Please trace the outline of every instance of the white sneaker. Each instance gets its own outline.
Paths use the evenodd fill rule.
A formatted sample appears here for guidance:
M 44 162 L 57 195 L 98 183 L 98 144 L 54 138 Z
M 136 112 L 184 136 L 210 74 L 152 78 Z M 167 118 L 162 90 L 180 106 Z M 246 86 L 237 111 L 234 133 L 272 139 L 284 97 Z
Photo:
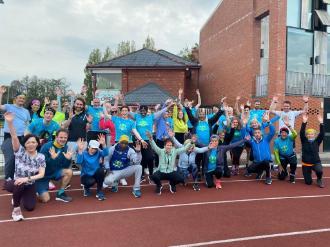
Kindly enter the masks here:
M 146 168 L 144 170 L 145 175 L 149 175 L 149 170 L 150 169 Z
M 56 186 L 54 185 L 55 184 L 50 181 L 49 184 L 49 190 L 51 191 L 56 189 Z
M 15 222 L 23 220 L 24 218 L 22 214 L 21 209 L 20 207 L 15 207 L 12 212 L 12 217 Z
M 127 179 L 124 178 L 120 179 L 120 182 L 123 186 L 127 186 L 128 185 L 126 180 Z

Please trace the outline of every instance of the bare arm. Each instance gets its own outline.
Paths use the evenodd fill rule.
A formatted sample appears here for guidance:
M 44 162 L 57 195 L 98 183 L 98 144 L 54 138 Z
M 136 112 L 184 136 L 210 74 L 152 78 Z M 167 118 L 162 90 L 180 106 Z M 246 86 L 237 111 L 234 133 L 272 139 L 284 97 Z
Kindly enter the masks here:
M 196 92 L 198 98 L 198 102 L 195 107 L 197 111 L 201 105 L 201 97 L 199 89 L 197 89 Z
M 19 150 L 20 144 L 19 140 L 17 136 L 15 128 L 13 124 L 14 114 L 12 113 L 6 112 L 4 115 L 6 122 L 7 122 L 11 137 L 13 149 L 14 152 L 17 152 Z

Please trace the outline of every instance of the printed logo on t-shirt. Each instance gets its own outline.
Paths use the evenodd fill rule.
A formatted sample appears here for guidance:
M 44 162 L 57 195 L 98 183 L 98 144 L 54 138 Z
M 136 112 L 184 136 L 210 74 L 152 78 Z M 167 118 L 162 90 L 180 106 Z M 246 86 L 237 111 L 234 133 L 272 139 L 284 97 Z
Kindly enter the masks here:
M 144 120 L 142 120 L 138 122 L 138 126 L 143 127 L 144 127 L 148 126 L 148 122 Z
M 127 129 L 127 128 L 126 124 L 122 123 L 119 125 L 119 129 L 123 131 Z

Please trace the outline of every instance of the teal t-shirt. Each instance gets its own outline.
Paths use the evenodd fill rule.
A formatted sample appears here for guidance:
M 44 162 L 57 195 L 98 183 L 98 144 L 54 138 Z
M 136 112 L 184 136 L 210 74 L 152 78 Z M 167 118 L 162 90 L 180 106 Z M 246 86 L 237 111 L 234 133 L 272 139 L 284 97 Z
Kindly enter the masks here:
M 198 142 L 204 145 L 208 145 L 210 140 L 210 130 L 208 122 L 204 121 L 199 121 L 198 125 L 196 127 L 196 132 L 198 140 Z
M 117 143 L 122 135 L 127 135 L 129 138 L 129 142 L 132 142 L 132 130 L 136 128 L 135 123 L 133 120 L 129 119 L 125 119 L 120 117 L 114 116 L 112 116 L 112 120 L 115 126 L 116 130 L 116 141 Z
M 87 113 L 87 114 L 92 116 L 93 118 L 91 125 L 91 130 L 94 131 L 100 131 L 100 130 L 99 126 L 100 116 L 103 112 L 103 108 L 101 107 L 96 107 L 88 106 Z
M 52 137 L 59 128 L 60 130 L 60 128 L 59 124 L 52 120 L 51 120 L 49 124 L 47 126 L 44 122 L 44 119 L 40 118 L 35 120 L 28 126 L 28 131 L 33 134 L 37 136 L 48 140 L 48 141 L 52 140 Z
M 135 114 L 136 126 L 136 128 L 140 135 L 143 140 L 148 140 L 146 133 L 148 130 L 151 134 L 153 130 L 153 128 L 154 114 L 147 115 L 144 117 L 140 114 Z
M 215 170 L 216 168 L 217 152 L 217 150 L 216 149 L 212 149 L 210 152 L 209 158 L 208 161 L 208 167 L 207 171 L 210 172 Z
M 274 142 L 274 149 L 280 150 L 279 151 L 280 156 L 290 156 L 294 153 L 293 149 L 293 145 L 294 141 L 292 140 L 290 136 L 286 137 L 288 138 L 283 139 L 280 137 L 276 138 Z

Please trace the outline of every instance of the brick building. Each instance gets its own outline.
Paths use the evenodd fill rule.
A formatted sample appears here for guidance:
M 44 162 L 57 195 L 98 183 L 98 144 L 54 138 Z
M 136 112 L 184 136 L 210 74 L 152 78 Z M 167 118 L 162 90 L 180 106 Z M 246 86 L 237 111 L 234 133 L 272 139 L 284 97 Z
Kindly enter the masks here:
M 204 104 L 214 104 L 222 94 L 231 99 L 230 104 L 234 101 L 237 95 L 247 98 L 259 98 L 267 108 L 273 95 L 279 95 L 281 100 L 290 100 L 294 109 L 303 109 L 302 95 L 306 94 L 311 96 L 309 107 L 310 125 L 318 129 L 316 118 L 317 113 L 324 114 L 324 118 L 327 135 L 330 135 L 330 113 L 330 102 L 328 98 L 330 94 L 330 39 L 327 27 L 330 23 L 328 0 L 243 0 L 222 0 L 200 31 L 200 40 L 199 61 L 202 66 L 200 73 L 200 89 Z M 324 150 L 330 150 L 330 137 L 326 137 L 324 144 Z M 296 129 L 300 129 L 301 117 L 296 123 Z M 324 106 L 324 112 L 320 105 Z
M 146 94 L 145 97 L 138 97 L 137 101 L 142 104 L 150 102 L 154 102 L 155 98 L 153 94 L 158 95 L 160 91 L 164 93 L 161 95 L 168 95 L 173 97 L 177 97 L 179 88 L 183 88 L 185 93 L 184 97 L 192 97 L 197 89 L 200 65 L 196 63 L 187 61 L 180 57 L 163 50 L 155 51 L 144 48 L 126 55 L 109 60 L 100 64 L 87 66 L 92 72 L 94 84 L 94 92 L 98 98 L 109 97 L 121 92 L 129 96 L 128 100 L 132 100 L 129 92 L 145 90 Z M 157 103 L 161 103 L 162 98 L 160 97 Z M 159 86 L 149 86 L 154 84 Z

